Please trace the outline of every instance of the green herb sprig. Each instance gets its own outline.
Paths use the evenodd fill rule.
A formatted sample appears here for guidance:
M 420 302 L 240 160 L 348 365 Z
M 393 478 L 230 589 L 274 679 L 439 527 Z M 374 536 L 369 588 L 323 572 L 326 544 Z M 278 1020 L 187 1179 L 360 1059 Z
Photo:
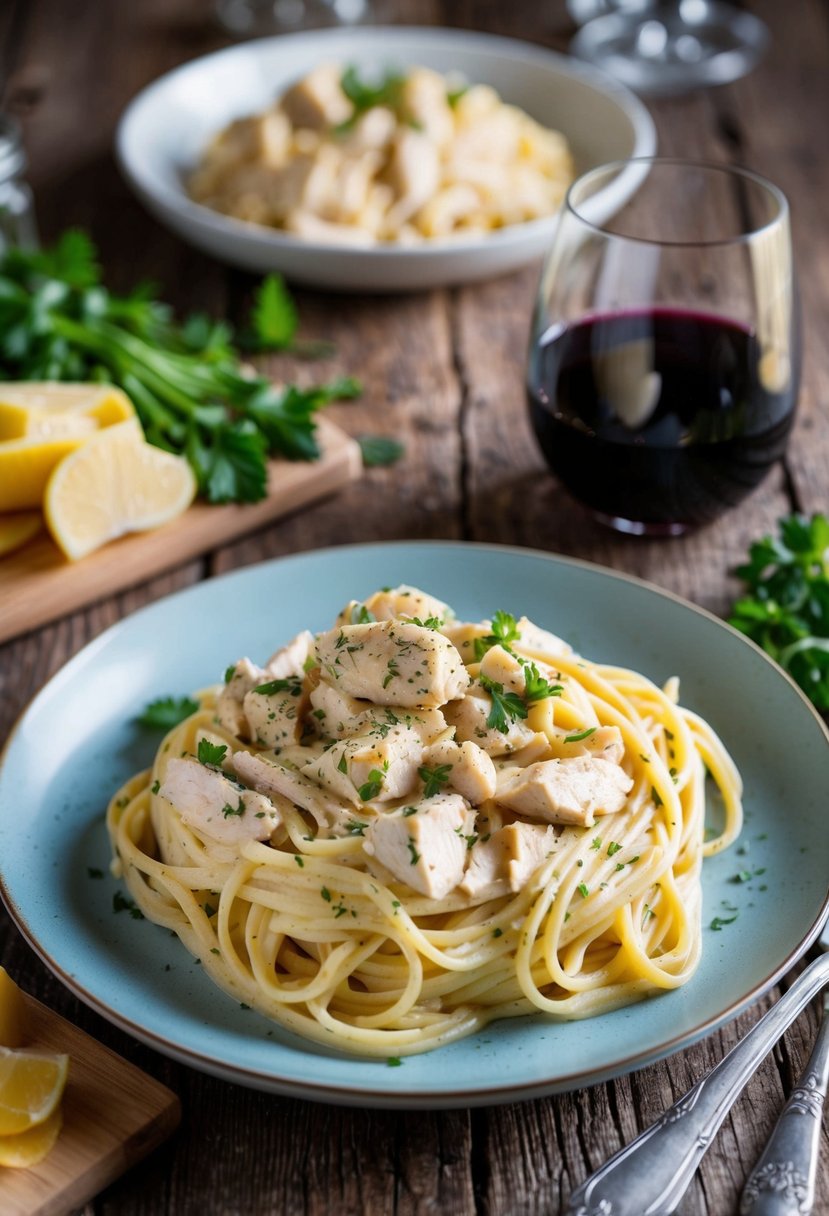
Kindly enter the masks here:
M 93 381 L 118 385 L 132 400 L 149 443 L 186 457 L 193 468 L 201 494 L 211 503 L 258 501 L 267 495 L 267 455 L 279 454 L 291 459 L 313 460 L 319 456 L 314 420 L 317 411 L 333 400 L 356 396 L 360 390 L 356 380 L 344 379 L 305 389 L 290 385 L 280 388 L 244 367 L 234 346 L 231 326 L 197 314 L 178 324 L 150 284 L 143 284 L 118 297 L 104 286 L 95 248 L 86 233 L 68 229 L 51 249 L 34 251 L 13 246 L 0 257 L 0 380 Z M 279 276 L 267 276 L 256 295 L 251 316 L 251 344 L 258 350 L 296 349 L 297 312 Z

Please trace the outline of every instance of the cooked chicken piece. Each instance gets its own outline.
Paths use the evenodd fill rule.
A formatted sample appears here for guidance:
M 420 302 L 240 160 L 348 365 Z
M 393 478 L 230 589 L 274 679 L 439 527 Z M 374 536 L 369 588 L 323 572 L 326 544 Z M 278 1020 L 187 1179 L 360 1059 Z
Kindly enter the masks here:
M 520 891 L 536 871 L 558 847 L 558 839 L 554 827 L 525 823 L 519 821 L 505 826 L 492 833 L 489 839 L 477 841 L 470 852 L 470 861 L 460 888 L 474 899 L 491 899 L 506 893 Z
M 387 218 L 390 228 L 396 228 L 416 213 L 433 195 L 439 187 L 441 173 L 439 151 L 437 147 L 425 134 L 410 128 L 399 130 L 387 168 L 387 179 L 397 193 L 397 200 L 391 209 Z
M 374 106 L 359 117 L 349 131 L 343 133 L 341 137 L 342 146 L 351 151 L 381 150 L 386 148 L 393 138 L 398 120 L 391 109 L 381 106 Z
M 487 726 L 487 719 L 492 708 L 491 696 L 476 683 L 463 699 L 446 706 L 443 711 L 448 724 L 455 727 L 456 737 L 459 741 L 472 741 L 492 756 L 500 756 L 519 751 L 534 740 L 535 734 L 521 719 L 509 720 L 506 733 Z
M 423 746 L 417 733 L 406 726 L 392 726 L 383 734 L 368 734 L 340 741 L 302 767 L 301 773 L 324 786 L 338 796 L 354 804 L 371 801 L 383 802 L 404 797 L 414 788 L 423 753 Z
M 460 794 L 473 806 L 477 806 L 494 795 L 496 787 L 496 772 L 494 764 L 489 754 L 476 744 L 469 741 L 459 743 L 446 738 L 425 749 L 423 757 L 423 765 L 431 770 L 444 765 L 449 767 L 448 786 Z
M 349 695 L 366 699 L 382 705 L 421 708 L 437 707 L 462 696 L 469 683 L 469 678 L 456 648 L 437 631 L 417 625 L 394 620 L 344 626 L 318 636 L 316 650 L 323 680 L 336 685 Z
M 305 669 L 306 660 L 313 655 L 314 645 L 314 636 L 309 630 L 303 630 L 293 639 L 274 653 L 266 664 L 266 668 L 271 678 L 287 678 L 291 676 L 303 676 Z
M 466 837 L 474 827 L 474 816 L 461 796 L 441 794 L 398 811 L 380 816 L 367 827 L 363 846 L 366 853 L 373 856 L 397 878 L 414 890 L 434 899 L 442 899 L 456 886 L 463 876 L 468 843 Z
M 320 218 L 309 211 L 301 209 L 295 209 L 286 213 L 284 223 L 285 230 L 296 235 L 321 244 L 344 245 L 355 247 L 368 247 L 376 243 L 372 233 L 357 228 L 353 225 L 334 223 Z
M 450 142 L 454 134 L 454 116 L 447 98 L 447 80 L 440 74 L 427 68 L 417 68 L 410 71 L 403 86 L 402 103 L 408 117 L 436 146 L 441 147 Z
M 316 130 L 326 127 L 336 126 L 348 120 L 353 112 L 353 106 L 341 88 L 342 69 L 337 64 L 320 64 L 282 96 L 280 107 L 294 127 Z
M 319 825 L 339 823 L 344 817 L 344 809 L 304 775 L 277 762 L 240 750 L 231 757 L 231 764 L 235 772 L 245 784 L 261 793 L 278 798 L 283 798 L 311 814 Z
M 295 676 L 285 679 L 269 680 L 267 674 L 261 688 L 269 691 L 250 690 L 244 698 L 243 708 L 248 728 L 248 737 L 260 745 L 275 751 L 298 741 L 301 734 L 301 719 L 305 701 L 301 679 Z
M 193 759 L 174 758 L 169 761 L 159 792 L 177 811 L 184 823 L 200 833 L 224 844 L 241 844 L 250 840 L 266 840 L 281 823 L 281 817 L 276 807 L 263 795 L 246 789 L 217 769 L 205 765 Z
M 372 620 L 417 619 L 424 621 L 432 619 L 444 622 L 453 615 L 448 605 L 414 587 L 402 584 L 395 588 L 375 592 L 364 601 L 351 601 L 337 618 L 337 625 L 366 623 Z
M 517 658 L 500 645 L 494 645 L 486 652 L 481 660 L 479 674 L 489 680 L 501 685 L 505 692 L 512 692 L 520 696 L 524 695 L 526 684 L 526 678 L 524 668 Z
M 620 729 L 615 726 L 600 726 L 593 729 L 591 733 L 580 739 L 574 739 L 571 743 L 564 742 L 566 735 L 554 742 L 553 746 L 557 754 L 563 758 L 567 757 L 591 755 L 619 765 L 623 760 L 625 749 Z M 581 731 L 573 730 L 568 735 L 579 735 Z
M 387 731 L 389 726 L 405 725 L 415 730 L 424 744 L 431 744 L 447 731 L 447 724 L 439 709 L 401 710 L 393 711 L 390 707 L 379 705 L 347 695 L 340 688 L 322 681 L 310 694 L 311 716 L 321 737 L 338 739 Z
M 216 138 L 211 145 L 209 152 L 213 165 L 223 167 L 248 161 L 259 161 L 270 167 L 280 167 L 288 155 L 290 136 L 290 124 L 284 114 L 272 109 L 260 116 L 247 117 L 235 121 Z
M 580 756 L 567 759 L 541 761 L 527 768 L 499 774 L 499 786 L 495 794 L 496 801 L 520 815 L 553 823 L 593 826 L 595 815 L 615 813 L 623 807 L 633 781 L 618 764 L 590 756 Z
M 537 651 L 552 658 L 563 657 L 572 654 L 572 647 L 561 638 L 537 626 L 526 617 L 522 616 L 517 623 L 517 628 L 520 634 L 520 640 L 516 644 L 519 649 L 526 649 L 532 651 Z
M 267 672 L 253 663 L 244 656 L 235 665 L 232 676 L 227 682 L 217 698 L 216 715 L 221 725 L 232 734 L 240 738 L 249 738 L 249 727 L 244 711 L 244 700 L 248 693 L 255 687 L 267 681 L 269 677 Z

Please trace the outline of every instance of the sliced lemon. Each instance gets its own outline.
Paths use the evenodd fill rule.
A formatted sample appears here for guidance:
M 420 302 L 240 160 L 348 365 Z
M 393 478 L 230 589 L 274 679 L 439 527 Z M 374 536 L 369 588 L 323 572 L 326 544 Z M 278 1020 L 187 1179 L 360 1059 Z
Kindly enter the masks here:
M 0 1136 L 0 1166 L 20 1168 L 27 1168 L 36 1164 L 46 1156 L 55 1144 L 63 1122 L 62 1110 L 58 1106 L 44 1121 L 17 1135 Z
M 132 403 L 123 391 L 113 386 L 86 383 L 34 382 L 0 383 L 0 440 L 63 436 L 87 436 L 97 429 L 125 420 L 134 414 Z
M 137 419 L 132 419 L 99 431 L 57 465 L 48 483 L 44 499 L 45 518 L 53 537 L 68 558 L 74 560 L 84 556 L 105 543 L 126 533 L 153 529 L 175 518 L 191 504 L 196 492 L 195 478 L 186 460 L 146 443 Z
M 40 506 L 46 485 L 53 469 L 63 458 L 84 442 L 84 437 L 65 436 L 49 438 L 28 438 L 0 442 L 0 511 L 16 511 Z
M 25 1008 L 23 996 L 20 989 L 9 976 L 3 967 L 0 967 L 0 1046 L 8 1048 L 17 1048 L 23 1043 L 23 1026 L 25 1018 Z
M 68 1075 L 69 1056 L 62 1054 L 19 1051 L 0 1047 L 0 1136 L 17 1135 L 45 1121 L 56 1109 L 63 1093 Z
M 31 539 L 41 530 L 43 523 L 42 514 L 38 511 L 25 511 L 0 516 L 0 558 L 9 553 L 19 548 Z M 0 985 L 0 1000 L 2 1000 L 2 989 Z M 0 1036 L 0 1044 L 4 1040 Z

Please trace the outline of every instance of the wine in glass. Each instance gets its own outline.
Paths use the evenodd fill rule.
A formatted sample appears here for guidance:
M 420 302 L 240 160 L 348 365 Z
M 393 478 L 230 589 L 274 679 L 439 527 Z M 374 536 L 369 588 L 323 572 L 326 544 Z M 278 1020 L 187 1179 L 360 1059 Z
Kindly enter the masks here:
M 655 158 L 645 158 L 596 168 L 579 179 L 568 191 L 555 237 L 543 269 L 531 335 L 527 382 L 531 420 L 549 466 L 573 497 L 604 522 L 623 532 L 674 536 L 708 522 L 743 499 L 783 455 L 794 417 L 799 383 L 800 341 L 787 200 L 780 190 L 754 173 L 728 166 Z

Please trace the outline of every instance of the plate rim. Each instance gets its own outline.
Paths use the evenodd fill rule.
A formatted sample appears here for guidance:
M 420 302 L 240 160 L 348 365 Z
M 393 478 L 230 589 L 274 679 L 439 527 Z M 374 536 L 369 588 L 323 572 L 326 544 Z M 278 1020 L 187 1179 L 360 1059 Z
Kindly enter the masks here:
M 0 869 L 0 895 L 17 929 L 45 965 L 73 994 L 112 1024 L 167 1057 L 231 1083 L 244 1084 L 264 1092 L 354 1107 L 369 1105 L 387 1109 L 454 1109 L 530 1100 L 601 1083 L 669 1057 L 689 1047 L 730 1022 L 758 1000 L 803 957 L 818 936 L 829 912 L 829 889 L 808 932 L 765 977 L 723 1009 L 688 1030 L 607 1063 L 605 1067 L 512 1086 L 508 1081 L 484 1088 L 444 1090 L 395 1088 L 394 1092 L 365 1083 L 317 1082 L 281 1077 L 249 1065 L 226 1063 L 158 1034 L 112 1008 L 68 971 L 42 946 L 16 902 Z M 18 733 L 41 699 L 52 694 L 55 686 L 72 677 L 75 667 L 87 663 L 135 620 L 164 609 L 168 603 L 207 593 L 214 583 L 246 578 L 260 571 L 304 559 L 323 559 L 329 555 L 385 548 L 475 551 L 541 559 L 549 564 L 571 566 L 629 584 L 693 612 L 742 642 L 792 688 L 828 743 L 829 728 L 795 681 L 757 644 L 708 609 L 636 575 L 584 559 L 528 547 L 453 540 L 409 539 L 403 540 L 360 542 L 301 551 L 257 562 L 200 581 L 154 600 L 109 626 L 62 665 L 31 698 L 13 724 L 0 752 L 0 771 L 4 767 Z
M 284 253 L 328 251 L 375 264 L 400 259 L 405 263 L 424 263 L 432 253 L 436 259 L 450 252 L 475 254 L 504 250 L 523 237 L 529 242 L 547 232 L 558 214 L 510 225 L 477 239 L 438 238 L 422 246 L 405 246 L 393 243 L 357 248 L 305 240 L 262 225 L 226 216 L 191 199 L 183 190 L 173 188 L 137 163 L 128 148 L 134 127 L 147 104 L 173 81 L 222 58 L 256 56 L 257 51 L 276 44 L 285 49 L 298 43 L 321 43 L 377 37 L 403 42 L 407 36 L 428 42 L 466 44 L 524 61 L 556 66 L 563 75 L 578 79 L 615 100 L 632 125 L 634 144 L 630 158 L 654 155 L 657 144 L 657 127 L 646 105 L 634 92 L 599 67 L 558 51 L 511 36 L 439 26 L 395 25 L 362 25 L 350 27 L 328 27 L 257 38 L 233 44 L 184 62 L 145 85 L 123 108 L 115 132 L 115 155 L 124 177 L 145 202 L 174 211 L 179 221 L 194 222 L 219 237 L 223 236 Z

